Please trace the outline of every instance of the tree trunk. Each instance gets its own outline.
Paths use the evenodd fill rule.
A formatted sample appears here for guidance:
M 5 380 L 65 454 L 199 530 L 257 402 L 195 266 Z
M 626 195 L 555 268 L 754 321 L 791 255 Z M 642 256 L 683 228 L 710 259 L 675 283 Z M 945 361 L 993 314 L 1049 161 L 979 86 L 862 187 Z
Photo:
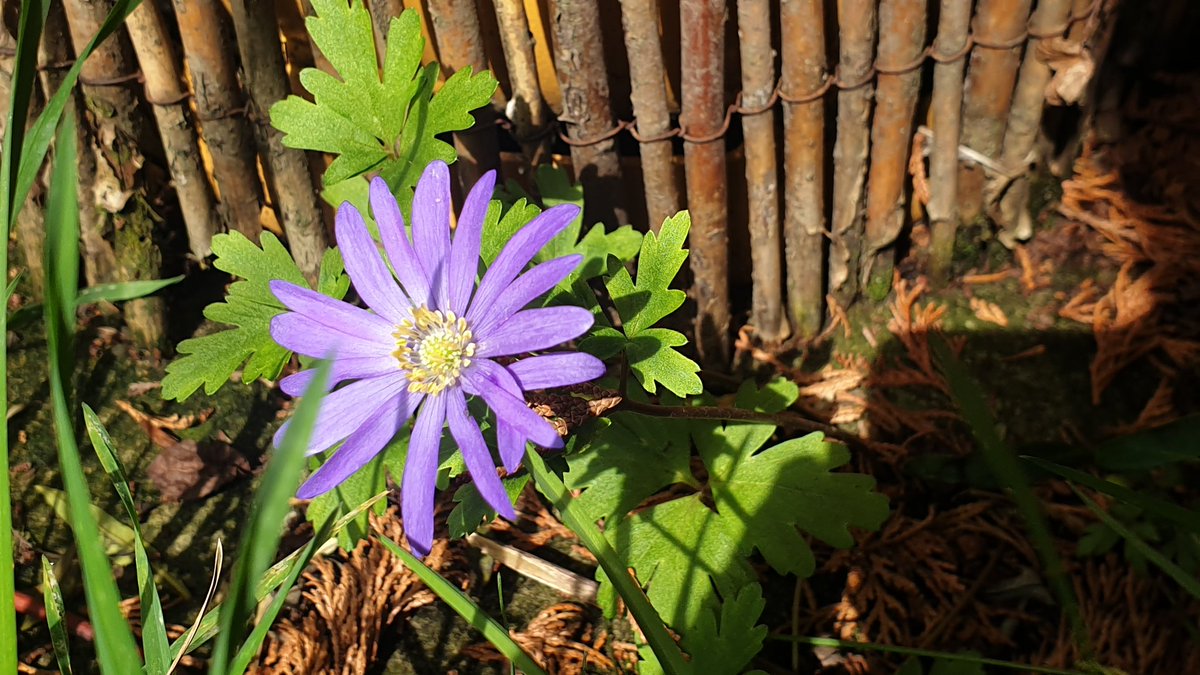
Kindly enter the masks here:
M 935 280 L 944 282 L 950 269 L 959 219 L 957 211 L 958 165 L 958 150 L 961 125 L 960 113 L 963 94 L 963 73 L 965 66 L 965 55 L 957 56 L 966 48 L 970 16 L 970 5 L 959 0 L 941 0 L 938 31 L 934 52 L 938 59 L 934 69 L 934 82 L 930 114 L 933 118 L 933 137 L 930 167 L 931 198 L 927 208 L 931 227 L 931 272 Z

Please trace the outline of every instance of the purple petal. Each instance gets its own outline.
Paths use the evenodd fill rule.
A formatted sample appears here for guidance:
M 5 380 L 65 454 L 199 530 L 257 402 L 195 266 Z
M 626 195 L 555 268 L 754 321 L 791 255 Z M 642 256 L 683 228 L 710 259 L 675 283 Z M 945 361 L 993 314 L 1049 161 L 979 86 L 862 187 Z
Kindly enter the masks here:
M 483 224 L 495 184 L 496 172 L 492 170 L 485 173 L 476 183 L 464 202 L 457 224 L 451 248 L 449 272 L 449 308 L 461 317 L 467 308 L 471 292 L 474 287 L 479 261 Z
M 496 302 L 482 309 L 480 315 L 472 325 L 477 334 L 482 334 L 551 289 L 570 274 L 582 260 L 583 256 L 575 254 L 563 257 L 539 264 L 513 281 Z
M 378 413 L 390 408 L 402 408 L 411 405 L 409 399 L 420 397 L 406 391 L 408 381 L 398 370 L 395 375 L 361 379 L 331 393 L 322 402 L 307 453 L 314 454 L 325 450 L 347 437 Z M 279 429 L 275 436 L 276 448 L 280 444 L 286 429 L 290 426 L 290 420 Z
M 450 247 L 450 219 L 451 203 L 449 170 L 445 162 L 435 161 L 427 166 L 415 189 L 413 204 L 413 235 L 414 249 L 431 282 L 432 300 L 436 302 L 439 309 L 448 309 L 446 274 Z
M 432 545 L 434 525 L 434 502 L 439 445 L 445 418 L 445 396 L 429 396 L 417 415 L 409 444 L 408 453 L 402 479 L 401 496 L 404 529 L 413 553 L 422 558 L 429 553 Z
M 301 499 L 312 499 L 335 488 L 367 464 L 382 451 L 408 419 L 412 409 L 402 405 L 385 405 L 380 411 L 352 433 L 342 446 L 302 485 L 296 496 Z
M 370 183 L 370 202 L 387 255 L 403 289 L 415 306 L 426 305 L 429 300 L 429 284 L 427 276 L 414 251 L 406 233 L 404 220 L 396 200 L 383 179 L 376 176 Z
M 603 362 L 589 354 L 571 352 L 528 357 L 507 366 L 508 371 L 512 374 L 521 388 L 525 391 L 565 386 L 593 380 L 605 375 L 606 368 Z
M 344 358 L 333 361 L 328 383 L 328 390 L 346 380 L 373 377 L 387 374 L 398 370 L 398 363 L 393 355 L 379 357 Z M 315 368 L 297 372 L 280 380 L 279 385 L 283 392 L 294 397 L 301 396 L 309 385 L 317 371 Z
M 447 418 L 451 433 L 458 445 L 467 468 L 484 500 L 499 514 L 510 520 L 516 519 L 512 505 L 501 481 L 497 474 L 494 462 L 476 422 L 469 416 L 466 401 L 461 391 L 446 391 L 442 398 L 446 398 Z
M 344 260 L 346 269 L 358 293 L 369 307 L 396 325 L 411 316 L 411 307 L 408 300 L 401 291 L 384 262 L 376 245 L 365 226 L 361 214 L 347 202 L 339 208 L 336 218 L 335 235 Z
M 345 302 L 331 298 L 312 290 L 281 280 L 273 280 L 268 283 L 272 293 L 289 309 L 319 324 L 345 332 L 349 326 L 352 333 L 373 339 L 387 340 L 395 330 L 395 325 L 382 317 Z
M 481 357 L 487 358 L 524 353 L 556 346 L 585 333 L 593 325 L 594 317 L 587 309 L 571 306 L 558 306 L 546 308 L 523 310 L 513 315 L 486 335 L 480 336 L 476 353 Z
M 371 324 L 348 325 L 338 329 L 328 327 L 300 314 L 289 312 L 273 317 L 269 330 L 274 341 L 286 349 L 314 358 L 377 357 L 388 356 L 397 349 L 396 340 L 389 336 L 386 340 L 370 335 Z
M 481 281 L 467 314 L 469 322 L 498 299 L 527 264 L 551 239 L 565 229 L 579 213 L 578 207 L 569 203 L 549 208 L 516 233 L 500 253 Z
M 505 469 L 510 474 L 514 473 L 520 466 L 526 449 L 527 439 L 518 432 L 513 426 L 503 422 L 497 422 L 497 439 L 499 453 Z
M 552 426 L 528 407 L 524 400 L 510 393 L 516 382 L 508 384 L 512 377 L 502 366 L 486 359 L 476 359 L 464 374 L 464 389 L 467 393 L 480 396 L 495 413 L 497 420 L 511 425 L 517 432 L 540 446 L 548 448 L 560 448 L 564 443 Z

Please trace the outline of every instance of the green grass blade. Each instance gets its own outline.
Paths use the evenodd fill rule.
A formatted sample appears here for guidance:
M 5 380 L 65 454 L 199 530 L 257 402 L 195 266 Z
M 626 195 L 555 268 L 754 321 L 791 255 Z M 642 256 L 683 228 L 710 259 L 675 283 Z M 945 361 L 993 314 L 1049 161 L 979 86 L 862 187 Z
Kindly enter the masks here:
M 1034 457 L 1024 456 L 1023 459 L 1047 471 L 1058 475 L 1070 481 L 1081 484 L 1141 509 L 1145 512 L 1170 521 L 1195 533 L 1200 533 L 1200 514 L 1170 502 L 1145 495 L 1122 485 L 1098 478 L 1085 472 Z
M 247 634 L 247 625 L 252 618 L 256 602 L 256 582 L 270 566 L 282 535 L 283 523 L 298 485 L 306 458 L 305 453 L 324 394 L 330 366 L 328 360 L 319 364 L 316 376 L 306 390 L 293 416 L 288 430 L 271 459 L 262 478 L 258 495 L 242 538 L 230 588 L 221 614 L 218 635 L 210 661 L 210 673 L 226 674 L 236 648 Z
M 59 671 L 63 675 L 71 675 L 71 668 L 68 635 L 68 629 L 65 619 L 65 610 L 61 591 L 49 561 L 44 555 L 41 560 L 42 564 L 42 578 L 44 601 L 47 624 L 51 635 L 51 640 Z
M 953 354 L 945 341 L 938 336 L 932 336 L 930 343 L 937 366 L 943 372 L 950 389 L 951 397 L 974 435 L 986 463 L 999 482 L 1010 490 L 1012 498 L 1027 527 L 1031 541 L 1045 567 L 1048 580 L 1070 622 L 1075 639 L 1083 648 L 1084 654 L 1090 654 L 1084 622 L 1064 565 L 1055 546 L 1046 518 L 1017 457 L 996 432 L 996 423 L 981 388 Z
M 1101 521 L 1133 546 L 1149 560 L 1165 572 L 1181 586 L 1196 598 L 1200 598 L 1200 580 L 1185 571 L 1156 549 L 1149 544 L 1072 485 L 1072 489 L 1092 513 L 1098 517 Z
M 85 425 L 93 447 L 103 467 L 126 509 L 134 534 L 134 552 L 143 626 L 142 631 L 142 644 L 145 661 L 146 675 L 166 675 L 171 663 L 168 638 L 163 617 L 161 601 L 155 583 L 155 579 L 144 544 L 138 520 L 138 513 L 129 488 L 124 468 L 116 454 L 108 433 L 96 414 L 86 403 L 82 407 Z
M 846 641 L 828 638 L 785 635 L 770 635 L 768 639 L 780 641 L 796 642 L 816 647 L 840 649 L 857 652 L 877 652 L 931 658 L 947 661 L 970 663 L 986 666 L 1050 675 L 1086 675 L 1080 671 L 1037 666 L 982 657 L 974 655 L 895 646 L 866 642 Z
M 16 52 L 12 64 L 9 100 L 0 163 L 0 226 L 6 244 L 15 218 L 14 202 L 17 171 L 25 142 L 25 134 L 30 106 L 37 80 L 37 50 L 44 24 L 50 8 L 50 0 L 29 0 L 22 3 L 17 30 Z M 9 464 L 8 426 L 0 424 L 0 673 L 16 673 L 18 667 L 16 611 L 14 605 L 15 590 L 13 550 L 12 509 Z M 0 339 L 0 379 L 7 383 L 7 342 Z M 7 246 L 0 253 L 0 280 L 8 277 Z M 8 411 L 7 387 L 0 387 L 0 410 Z M 7 311 L 0 311 L 0 336 L 7 336 Z
M 680 675 L 691 672 L 678 646 L 667 631 L 665 624 L 646 596 L 642 589 L 630 575 L 626 566 L 592 520 L 579 508 L 558 476 L 549 470 L 539 454 L 531 448 L 526 451 L 525 463 L 539 490 L 559 512 L 564 522 L 596 558 L 628 608 L 638 626 L 642 629 L 651 648 L 668 675 Z
M 19 270 L 14 276 L 7 286 L 5 293 L 5 298 L 6 302 L 11 299 L 19 283 L 24 275 L 24 270 Z
M 67 390 L 74 362 L 73 339 L 78 273 L 79 212 L 76 197 L 77 174 L 75 120 L 68 114 L 59 131 L 47 206 L 45 256 L 45 303 L 51 399 L 61 472 L 71 516 L 70 521 L 82 570 L 85 594 L 95 630 L 95 643 L 101 670 L 106 673 L 124 674 L 140 672 L 142 664 L 134 638 L 119 608 L 120 599 L 109 561 L 103 549 L 98 525 L 90 510 L 90 495 L 79 454 Z
M 102 301 L 117 302 L 141 298 L 147 296 L 184 279 L 184 275 L 179 275 L 174 277 L 163 279 L 140 280 L 100 284 L 86 288 L 79 292 L 77 299 L 77 306 L 81 306 Z
M 380 541 L 425 583 L 434 593 L 488 640 L 511 663 L 528 675 L 545 675 L 545 671 L 514 641 L 505 628 L 491 617 L 457 587 L 442 577 L 409 552 L 384 535 L 380 537 Z

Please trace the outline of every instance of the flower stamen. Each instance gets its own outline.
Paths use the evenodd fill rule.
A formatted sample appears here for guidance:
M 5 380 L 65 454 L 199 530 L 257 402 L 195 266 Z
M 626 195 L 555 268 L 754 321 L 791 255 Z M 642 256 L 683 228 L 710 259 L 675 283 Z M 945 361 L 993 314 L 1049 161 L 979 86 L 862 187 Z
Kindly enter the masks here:
M 457 383 L 463 370 L 469 366 L 476 348 L 472 333 L 465 319 L 449 311 L 443 312 L 422 306 L 413 310 L 412 318 L 404 321 L 393 334 L 397 341 L 397 350 L 393 353 L 399 363 L 399 367 L 407 373 L 410 392 L 436 394 Z

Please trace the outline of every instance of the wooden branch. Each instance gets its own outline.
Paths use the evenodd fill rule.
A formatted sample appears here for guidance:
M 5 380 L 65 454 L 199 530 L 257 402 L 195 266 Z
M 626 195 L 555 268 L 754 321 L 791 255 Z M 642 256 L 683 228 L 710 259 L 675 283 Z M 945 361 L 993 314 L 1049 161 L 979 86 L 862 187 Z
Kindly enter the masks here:
M 702 366 L 721 371 L 728 365 L 730 345 L 729 334 L 731 322 L 728 283 L 727 187 L 725 145 L 723 135 L 710 142 L 684 141 L 688 207 L 693 222 L 689 238 L 691 250 L 689 261 L 693 279 L 691 295 L 697 304 L 696 345 Z M 721 0 L 682 0 L 680 7 L 682 66 L 682 105 L 680 124 L 692 137 L 702 138 L 721 132 L 726 108 L 724 97 L 724 41 L 725 3 Z
M 818 335 L 823 320 L 824 284 L 823 260 L 825 221 L 825 149 L 824 96 L 805 102 L 784 102 L 784 232 L 787 285 L 787 310 L 792 329 L 799 338 L 810 339 Z M 805 96 L 821 87 L 826 68 L 824 3 L 820 0 L 789 0 L 781 5 L 781 44 L 788 46 L 782 50 L 781 90 L 793 97 Z
M 552 20 L 555 49 L 555 63 L 563 101 L 562 119 L 568 123 L 569 137 L 576 142 L 594 140 L 607 132 L 615 125 L 610 103 L 610 92 L 600 32 L 599 6 L 592 0 L 556 0 Z M 614 227 L 626 223 L 628 219 L 622 204 L 620 182 L 620 167 L 614 139 L 607 139 L 599 142 L 572 146 L 571 153 L 576 180 L 583 184 L 585 201 L 584 223 L 601 222 Z
M 373 26 L 373 32 L 378 60 L 382 67 L 385 58 L 387 46 L 387 34 L 392 18 L 397 17 L 404 11 L 403 0 L 366 0 Z
M 181 38 L 190 73 L 196 109 L 203 139 L 211 155 L 213 176 L 217 185 L 222 212 L 228 229 L 240 232 L 256 243 L 261 231 L 262 186 L 257 169 L 257 155 L 251 128 L 246 116 L 246 102 L 239 84 L 232 29 L 221 0 L 173 0 Z
M 867 79 L 871 72 L 876 34 L 876 9 L 874 0 L 844 0 L 838 3 L 839 47 L 838 77 L 843 86 L 838 93 L 837 131 L 834 152 L 833 199 L 828 267 L 828 290 L 844 306 L 848 306 L 858 294 L 858 267 L 863 243 L 865 184 L 869 144 L 869 124 L 873 86 Z
M 918 63 L 918 68 L 903 73 L 879 72 L 876 85 L 876 106 L 873 118 L 870 164 L 867 197 L 866 224 L 861 273 L 862 285 L 877 299 L 891 284 L 895 253 L 892 247 L 905 222 L 904 189 L 908 179 L 908 161 L 912 144 L 913 122 L 921 78 L 922 53 L 925 47 L 926 0 L 883 0 L 879 9 L 880 25 L 887 28 L 880 31 L 877 61 L 882 69 L 890 70 Z
M 233 0 L 232 5 L 238 48 L 243 66 L 244 85 L 254 108 L 257 137 L 264 159 L 264 168 L 291 252 L 300 269 L 311 282 L 316 279 L 321 260 L 328 247 L 328 240 L 306 155 L 302 150 L 284 147 L 282 133 L 270 125 L 268 115 L 269 107 L 288 96 L 289 86 L 277 26 L 274 3 L 257 0 Z
M 775 109 L 768 106 L 772 99 L 776 83 L 771 35 L 771 14 L 769 0 L 739 0 L 737 6 L 740 37 L 743 107 L 753 110 L 764 109 L 760 114 L 743 114 L 741 118 L 744 133 L 753 291 L 751 322 L 758 337 L 770 344 L 777 343 L 787 336 L 788 330 L 782 304 L 782 249 L 779 214 L 779 197 L 775 134 Z
M 631 84 L 631 99 L 639 135 L 649 138 L 662 135 L 671 129 L 671 121 L 667 98 L 667 87 L 664 75 L 666 71 L 659 34 L 659 10 L 657 0 L 625 0 L 620 2 Z M 674 153 L 670 139 L 640 143 L 639 148 L 642 163 L 643 183 L 650 230 L 657 233 L 663 221 L 680 210 L 681 202 L 673 157 Z
M 936 62 L 930 114 L 932 118 L 933 136 L 930 164 L 931 199 L 927 207 L 931 228 L 931 273 L 936 280 L 945 282 L 951 265 L 956 234 L 959 220 L 957 210 L 958 154 L 960 130 L 960 111 L 963 94 L 964 58 Z M 961 52 L 966 46 L 970 17 L 970 5 L 959 0 L 941 0 L 937 38 L 935 42 L 935 52 L 945 57 Z
M 142 3 L 128 18 L 126 24 L 144 77 L 145 97 L 152 106 L 163 147 L 187 231 L 190 251 L 197 260 L 203 261 L 211 251 L 211 238 L 216 231 L 218 217 L 211 188 L 201 160 L 196 133 L 188 111 L 188 93 L 181 77 L 180 66 L 175 48 L 167 33 L 164 19 L 158 5 L 152 1 Z
M 526 162 L 531 165 L 537 165 L 550 151 L 553 139 L 546 128 L 553 117 L 543 99 L 539 85 L 534 48 L 530 35 L 530 31 L 522 0 L 495 0 L 494 5 L 504 55 L 507 66 L 512 93 L 506 106 L 507 114 L 514 127 L 516 139 L 521 145 Z

